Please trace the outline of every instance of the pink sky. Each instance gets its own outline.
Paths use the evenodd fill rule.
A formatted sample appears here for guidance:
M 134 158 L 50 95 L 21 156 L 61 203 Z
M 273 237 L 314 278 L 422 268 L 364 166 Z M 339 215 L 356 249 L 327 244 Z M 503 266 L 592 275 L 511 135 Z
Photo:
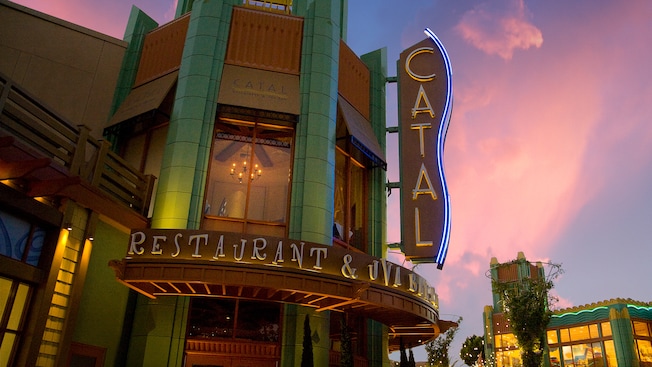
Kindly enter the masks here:
M 529 260 L 562 263 L 565 273 L 554 288 L 562 307 L 597 302 L 612 298 L 628 298 L 651 303 L 652 289 L 647 283 L 652 256 L 652 94 L 652 1 L 579 0 L 526 1 L 520 0 L 412 1 L 398 7 L 395 0 L 349 0 L 348 44 L 358 55 L 387 46 L 389 76 L 395 75 L 395 65 L 401 51 L 424 38 L 423 29 L 429 27 L 439 36 L 449 52 L 453 68 L 454 107 L 445 149 L 445 163 L 452 205 L 452 237 L 446 265 L 441 271 L 430 265 L 419 265 L 416 270 L 430 280 L 440 297 L 441 318 L 453 320 L 462 315 L 464 320 L 450 355 L 455 358 L 463 340 L 473 334 L 482 335 L 482 307 L 491 303 L 490 282 L 485 275 L 492 256 L 503 262 L 514 259 L 521 250 Z M 97 0 L 23 0 L 19 3 L 121 39 L 132 3 L 161 23 L 172 20 L 175 0 L 124 0 L 109 2 Z M 388 218 L 388 242 L 399 242 L 397 206 L 399 194 L 390 195 Z M 396 137 L 388 137 L 388 178 L 395 181 L 398 175 Z M 388 86 L 388 126 L 397 125 L 395 85 Z M 424 358 L 423 350 L 415 350 L 417 359 Z

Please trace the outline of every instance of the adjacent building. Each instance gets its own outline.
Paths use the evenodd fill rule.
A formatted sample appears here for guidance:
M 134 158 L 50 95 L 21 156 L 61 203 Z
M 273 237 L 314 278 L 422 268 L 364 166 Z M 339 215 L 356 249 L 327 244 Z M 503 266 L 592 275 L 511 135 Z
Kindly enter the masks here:
M 603 366 L 601 367 L 637 366 L 643 367 L 652 366 L 652 304 L 626 299 L 614 299 L 555 311 L 547 328 L 544 366 L 557 367 Z M 492 306 L 485 306 L 484 313 L 486 365 L 501 367 L 514 367 L 521 366 L 520 352 L 517 341 L 503 312 L 499 295 L 493 292 L 494 301 Z M 523 253 L 519 253 L 516 260 L 501 265 L 494 257 L 489 265 L 493 280 L 513 281 L 516 286 L 525 278 L 545 276 L 544 268 L 541 263 L 533 264 L 527 261 Z
M 317 366 L 338 366 L 341 358 L 352 358 L 355 366 L 389 366 L 388 353 L 398 349 L 400 341 L 413 347 L 431 340 L 452 324 L 440 319 L 436 291 L 418 274 L 386 260 L 385 92 L 387 56 L 383 48 L 358 57 L 346 44 L 347 1 L 261 1 L 239 0 L 179 1 L 174 21 L 160 25 L 134 7 L 122 41 L 2 0 L 0 2 L 0 261 L 0 364 L 19 366 L 297 366 L 309 344 Z

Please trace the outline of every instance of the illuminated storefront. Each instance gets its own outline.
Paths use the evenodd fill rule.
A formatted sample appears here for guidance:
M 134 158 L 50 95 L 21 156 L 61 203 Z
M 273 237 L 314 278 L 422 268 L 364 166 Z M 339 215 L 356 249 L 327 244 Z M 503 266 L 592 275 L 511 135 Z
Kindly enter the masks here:
M 3 45 L 17 65 L 30 58 L 45 60 L 40 67 L 1 71 L 0 108 L 3 124 L 0 130 L 1 228 L 12 245 L 3 244 L 0 260 L 0 300 L 3 304 L 1 362 L 17 365 L 270 366 L 299 366 L 305 337 L 310 339 L 316 365 L 336 365 L 348 350 L 356 366 L 388 366 L 388 353 L 397 350 L 401 340 L 412 347 L 427 342 L 454 324 L 440 319 L 436 291 L 420 275 L 385 259 L 386 196 L 385 113 L 386 54 L 381 49 L 359 57 L 345 44 L 346 2 L 293 1 L 254 2 L 230 1 L 179 2 L 175 20 L 160 26 L 134 7 L 123 42 L 3 1 Z M 27 90 L 47 73 L 70 79 L 57 96 L 48 90 Z M 82 54 L 85 49 L 97 51 L 96 58 L 61 67 L 66 52 Z M 44 44 L 71 44 L 71 49 L 56 49 L 54 54 Z M 305 336 L 304 321 L 308 321 L 312 333 Z M 50 102 L 62 110 L 62 115 L 48 107 Z M 66 90 L 77 83 L 89 87 Z
M 554 311 L 546 332 L 546 342 L 544 365 L 548 367 L 585 367 L 652 366 L 652 304 L 625 299 L 613 299 L 607 301 Z M 517 341 L 498 303 L 499 297 L 494 293 L 495 306 L 485 306 L 484 314 L 485 326 L 485 353 L 496 367 L 518 367 L 522 365 L 520 351 Z M 498 279 L 517 281 L 521 276 L 543 275 L 543 268 L 529 263 L 521 252 L 517 261 L 505 264 L 498 264 L 495 257 L 492 261 L 492 270 Z

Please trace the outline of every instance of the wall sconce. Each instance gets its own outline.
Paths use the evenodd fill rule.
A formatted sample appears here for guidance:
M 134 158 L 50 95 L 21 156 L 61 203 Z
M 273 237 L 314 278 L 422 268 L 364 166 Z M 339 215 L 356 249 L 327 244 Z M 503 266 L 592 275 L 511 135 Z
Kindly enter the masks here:
M 73 227 L 72 228 L 72 223 L 65 223 L 64 226 L 65 229 L 69 231 L 72 231 Z

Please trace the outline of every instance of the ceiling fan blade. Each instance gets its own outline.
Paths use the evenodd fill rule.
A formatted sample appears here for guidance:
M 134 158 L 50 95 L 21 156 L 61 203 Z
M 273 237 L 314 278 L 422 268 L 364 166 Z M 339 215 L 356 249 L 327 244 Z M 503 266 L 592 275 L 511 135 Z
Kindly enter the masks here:
M 223 150 L 216 154 L 215 154 L 214 158 L 219 161 L 223 162 L 230 158 L 230 157 L 240 149 L 240 145 L 235 141 L 231 141 Z
M 272 167 L 273 163 L 269 156 L 265 150 L 263 145 L 257 144 L 254 148 L 255 156 L 261 163 L 263 167 Z

